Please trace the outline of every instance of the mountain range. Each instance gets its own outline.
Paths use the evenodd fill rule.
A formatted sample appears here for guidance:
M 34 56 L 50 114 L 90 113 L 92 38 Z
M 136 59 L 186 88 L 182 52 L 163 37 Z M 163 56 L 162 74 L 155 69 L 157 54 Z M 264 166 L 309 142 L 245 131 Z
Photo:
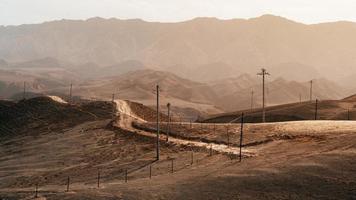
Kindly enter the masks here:
M 342 83 L 346 74 L 356 74 L 355 64 L 356 60 L 356 23 L 350 22 L 337 22 L 308 25 L 292 21 L 281 17 L 270 15 L 264 15 L 258 18 L 222 20 L 214 18 L 197 18 L 192 20 L 176 23 L 168 23 L 148 22 L 136 19 L 128 20 L 93 18 L 86 20 L 63 20 L 30 25 L 10 26 L 0 26 L 0 58 L 8 62 L 21 62 L 49 57 L 74 65 L 84 65 L 90 63 L 103 67 L 118 65 L 125 68 L 122 64 L 129 66 L 131 62 L 141 63 L 151 69 L 173 72 L 183 77 L 198 81 L 209 81 L 236 76 L 245 73 L 256 73 L 261 67 L 278 69 L 278 74 L 297 79 L 308 77 L 323 77 Z
M 356 93 L 354 78 L 356 58 L 356 22 L 337 22 L 308 25 L 271 15 L 265 15 L 256 18 L 246 19 L 221 20 L 214 18 L 199 18 L 177 23 L 166 23 L 148 22 L 141 20 L 128 20 L 93 18 L 86 20 L 62 20 L 37 24 L 14 26 L 0 26 L 0 97 L 8 98 L 23 91 L 23 82 L 26 82 L 27 90 L 36 93 L 60 93 L 68 96 L 69 86 L 72 82 L 74 94 L 88 98 L 99 98 L 110 99 L 113 92 L 120 98 L 129 99 L 150 105 L 155 105 L 155 84 L 161 84 L 162 103 L 170 102 L 175 105 L 176 112 L 182 112 L 191 116 L 202 115 L 261 106 L 261 78 L 256 75 L 263 66 L 271 74 L 267 78 L 266 86 L 267 106 L 309 100 L 309 80 L 314 79 L 314 99 L 339 99 Z

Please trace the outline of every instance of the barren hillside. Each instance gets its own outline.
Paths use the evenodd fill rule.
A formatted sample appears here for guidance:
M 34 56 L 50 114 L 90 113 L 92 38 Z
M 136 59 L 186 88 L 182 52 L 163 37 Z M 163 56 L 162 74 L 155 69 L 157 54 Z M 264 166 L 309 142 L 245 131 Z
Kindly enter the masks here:
M 40 117 L 45 115 L 45 121 L 39 120 L 35 121 L 40 129 L 27 128 L 34 122 L 30 120 L 18 127 L 27 133 L 1 139 L 0 145 L 0 197 L 6 199 L 31 199 L 35 197 L 37 184 L 37 199 L 129 199 L 288 199 L 352 199 L 356 195 L 355 178 L 355 121 L 314 121 L 254 124 L 245 124 L 242 143 L 242 162 L 239 162 L 239 153 L 231 149 L 238 149 L 240 140 L 240 124 L 220 124 L 215 127 L 211 124 L 187 123 L 173 123 L 171 127 L 172 134 L 168 143 L 162 135 L 159 162 L 156 158 L 154 133 L 145 131 L 148 127 L 154 128 L 151 123 L 139 120 L 135 129 L 128 122 L 136 120 L 128 115 L 133 109 L 135 114 L 150 113 L 149 108 L 135 103 L 129 104 L 124 113 L 118 112 L 117 118 L 112 124 L 112 103 L 94 102 L 74 107 L 62 104 L 47 98 L 37 98 L 24 102 L 1 102 L 1 110 L 13 107 L 27 109 L 31 108 L 32 114 Z M 24 115 L 11 112 L 13 116 L 5 118 L 9 124 L 22 119 Z M 232 153 L 225 153 L 217 150 L 222 146 Z M 48 121 L 53 126 L 61 129 L 46 129 Z M 103 117 L 92 118 L 83 111 Z M 74 121 L 70 126 L 62 126 L 64 122 Z M 3 118 L 5 113 L 15 110 L 11 109 L 0 113 Z M 178 146 L 177 141 L 188 141 Z M 166 134 L 164 125 L 161 133 Z M 206 144 L 200 147 L 193 144 Z M 225 129 L 229 127 L 227 136 Z M 214 151 L 209 150 L 210 145 Z

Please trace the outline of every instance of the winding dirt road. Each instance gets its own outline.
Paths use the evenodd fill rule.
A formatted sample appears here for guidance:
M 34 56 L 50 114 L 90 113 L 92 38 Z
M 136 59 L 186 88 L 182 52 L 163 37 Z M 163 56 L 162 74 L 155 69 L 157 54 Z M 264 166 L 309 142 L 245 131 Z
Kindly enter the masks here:
M 132 122 L 136 121 L 145 122 L 146 121 L 135 115 L 132 111 L 129 105 L 126 101 L 122 100 L 115 100 L 117 111 L 118 119 L 114 126 L 145 136 L 152 137 L 157 137 L 157 135 L 150 132 L 145 131 L 136 129 L 132 126 Z M 182 145 L 192 147 L 196 147 L 210 149 L 217 152 L 230 154 L 235 155 L 239 155 L 241 150 L 237 147 L 231 147 L 227 145 L 223 144 L 209 143 L 194 141 L 187 140 L 170 137 L 168 142 L 178 145 Z M 242 156 L 246 157 L 250 157 L 256 154 L 254 151 L 243 148 L 242 151 Z M 160 134 L 160 141 L 165 141 L 165 136 Z

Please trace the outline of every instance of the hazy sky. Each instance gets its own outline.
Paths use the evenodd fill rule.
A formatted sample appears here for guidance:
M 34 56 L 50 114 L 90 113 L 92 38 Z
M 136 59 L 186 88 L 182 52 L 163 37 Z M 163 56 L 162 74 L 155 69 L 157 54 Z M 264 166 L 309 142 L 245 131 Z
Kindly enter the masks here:
M 298 21 L 306 23 L 313 23 L 343 20 L 356 21 L 356 0 L 0 0 L 0 25 L 15 25 L 27 23 L 36 23 L 59 19 L 85 19 L 97 16 L 107 18 L 115 17 L 123 19 L 132 18 L 140 18 L 149 21 L 181 21 L 201 16 L 211 17 L 215 17 L 223 19 L 238 18 L 249 18 L 259 16 L 263 14 L 271 14 L 283 16 Z

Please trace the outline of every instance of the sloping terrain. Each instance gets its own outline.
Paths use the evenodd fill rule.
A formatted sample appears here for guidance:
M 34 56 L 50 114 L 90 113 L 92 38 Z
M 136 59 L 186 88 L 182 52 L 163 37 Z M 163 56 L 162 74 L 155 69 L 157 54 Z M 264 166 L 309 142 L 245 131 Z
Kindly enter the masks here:
M 253 156 L 244 157 L 240 163 L 235 154 L 230 156 L 221 154 L 216 151 L 210 152 L 178 145 L 161 141 L 161 160 L 155 161 L 155 138 L 143 135 L 140 129 L 129 131 L 124 127 L 115 127 L 123 119 L 128 119 L 131 107 L 135 110 L 134 115 L 142 109 L 149 109 L 132 103 L 129 108 L 117 108 L 127 113 L 118 113 L 118 122 L 115 126 L 111 120 L 112 115 L 94 120 L 90 119 L 79 124 L 58 130 L 42 129 L 38 130 L 28 129 L 26 134 L 0 141 L 0 197 L 6 199 L 34 199 L 36 185 L 38 185 L 38 199 L 129 199 L 279 199 L 353 199 L 356 194 L 355 166 L 356 148 L 355 121 L 311 121 L 256 124 L 244 124 L 243 152 L 254 151 Z M 214 133 L 212 124 L 203 124 L 204 133 L 199 131 L 202 124 L 193 123 L 191 129 L 189 123 L 185 124 L 175 123 L 171 131 L 196 141 L 193 137 L 207 140 L 225 142 L 225 126 L 229 125 L 231 149 L 239 144 L 240 124 L 219 124 Z M 51 124 L 55 124 L 77 119 L 77 116 L 57 117 L 54 112 Z M 107 113 L 103 107 L 88 107 L 88 113 Z M 144 126 L 151 124 L 140 120 L 140 124 Z M 14 106 L 13 102 L 3 102 L 8 106 Z M 69 191 L 66 193 L 69 176 Z M 44 123 L 40 126 L 48 126 Z
M 106 99 L 111 99 L 113 93 L 115 93 L 116 98 L 127 99 L 145 104 L 153 107 L 156 103 L 156 96 L 155 92 L 157 83 L 160 85 L 160 99 L 163 111 L 167 108 L 164 105 L 170 102 L 177 113 L 187 113 L 187 115 L 194 118 L 198 115 L 205 115 L 209 113 L 217 113 L 222 111 L 212 104 L 217 97 L 213 90 L 208 85 L 182 78 L 171 73 L 151 70 L 139 70 L 137 71 L 129 72 L 120 76 L 108 77 L 104 79 L 99 79 L 87 81 L 78 86 L 76 86 L 72 89 L 74 94 L 89 98 Z M 65 90 L 59 92 L 65 93 Z
M 45 69 L 41 68 L 28 68 L 24 69 L 0 69 L 0 98 L 10 98 L 19 93 L 22 93 L 24 89 L 24 82 L 25 84 L 25 91 L 33 93 L 44 93 L 51 89 L 64 87 L 68 88 L 70 84 L 71 80 L 75 80 L 75 75 L 65 70 L 61 69 L 53 69 L 49 68 Z
M 150 70 L 146 69 L 126 73 L 119 76 L 115 76 L 90 80 L 84 82 L 73 86 L 73 94 L 79 96 L 89 99 L 100 99 L 109 100 L 114 92 L 116 98 L 129 99 L 154 107 L 156 103 L 156 93 L 155 95 L 156 84 L 160 84 L 160 93 L 161 107 L 162 111 L 166 112 L 166 108 L 165 104 L 171 103 L 173 112 L 177 115 L 181 115 L 186 120 L 196 120 L 198 116 L 203 116 L 220 113 L 226 111 L 245 109 L 251 107 L 251 91 L 254 90 L 253 107 L 259 106 L 262 97 L 261 90 L 261 81 L 259 77 L 246 74 L 237 77 L 225 79 L 208 83 L 201 83 L 182 78 L 169 72 Z M 267 105 L 273 105 L 297 102 L 302 94 L 302 100 L 309 99 L 309 83 L 305 82 L 288 81 L 281 78 L 269 80 L 266 85 Z M 323 79 L 318 79 L 314 81 L 314 97 L 324 100 L 331 99 L 340 99 L 346 96 L 347 92 L 333 82 Z M 55 89 L 47 92 L 52 93 L 56 93 L 68 94 L 69 90 L 69 86 Z
M 285 104 L 274 106 L 266 107 L 266 121 L 269 122 L 287 121 L 304 120 L 311 120 L 315 119 L 316 101 L 308 102 Z M 356 120 L 356 111 L 355 109 L 356 101 L 352 100 L 351 97 L 349 99 L 337 100 L 330 100 L 318 101 L 317 112 L 317 119 L 322 120 Z M 211 116 L 203 120 L 203 122 L 227 123 L 232 122 L 236 123 L 240 121 L 241 113 L 245 113 L 245 122 L 257 123 L 262 121 L 262 108 L 257 108 L 255 109 L 243 110 L 235 112 L 219 114 L 217 115 Z
M 16 137 L 23 134 L 28 134 L 29 132 L 38 133 L 45 131 L 59 131 L 82 123 L 88 121 L 94 121 L 102 119 L 110 119 L 112 116 L 113 105 L 111 103 L 103 102 L 94 102 L 84 103 L 80 105 L 69 105 L 62 102 L 55 101 L 50 97 L 38 97 L 21 101 L 17 103 L 6 101 L 0 101 L 0 133 L 1 137 Z
M 247 109 L 252 107 L 255 108 L 261 106 L 262 96 L 262 82 L 261 77 L 253 76 L 245 74 L 241 76 L 233 78 L 225 79 L 215 82 L 209 84 L 219 97 L 219 98 L 215 100 L 214 104 L 222 108 L 226 111 Z M 267 76 L 266 81 L 266 105 L 270 106 L 282 104 L 293 103 L 301 101 L 309 100 L 310 82 L 304 82 L 290 81 L 289 79 L 273 76 Z M 313 80 L 313 98 L 317 98 L 321 100 L 340 99 L 345 97 L 350 92 L 333 82 L 322 78 Z M 253 91 L 253 98 L 251 95 Z

